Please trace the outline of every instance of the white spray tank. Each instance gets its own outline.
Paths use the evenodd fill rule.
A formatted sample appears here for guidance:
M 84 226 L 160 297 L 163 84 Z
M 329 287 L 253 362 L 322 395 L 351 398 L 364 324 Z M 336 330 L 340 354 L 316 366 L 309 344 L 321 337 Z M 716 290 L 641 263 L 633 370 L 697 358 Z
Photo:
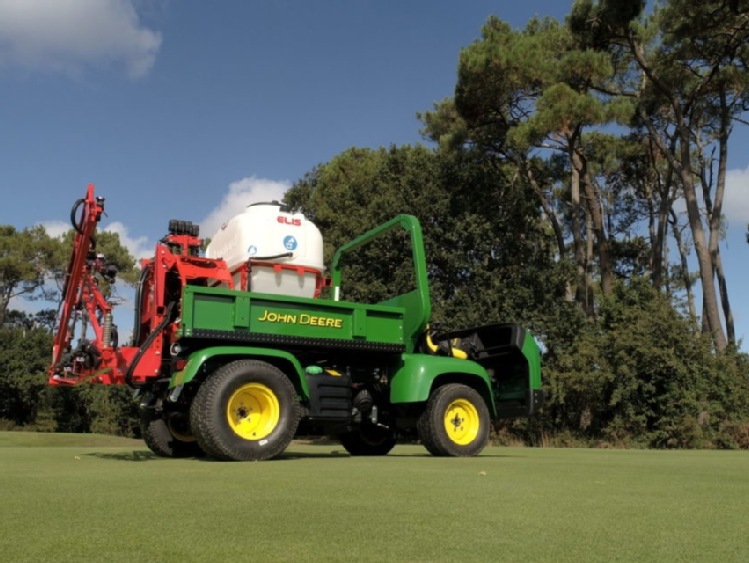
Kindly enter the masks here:
M 225 260 L 233 276 L 235 288 L 249 291 L 305 297 L 315 297 L 321 286 L 323 267 L 323 238 L 318 228 L 301 213 L 292 213 L 277 201 L 249 205 L 244 211 L 227 222 L 214 236 L 206 249 L 206 257 Z

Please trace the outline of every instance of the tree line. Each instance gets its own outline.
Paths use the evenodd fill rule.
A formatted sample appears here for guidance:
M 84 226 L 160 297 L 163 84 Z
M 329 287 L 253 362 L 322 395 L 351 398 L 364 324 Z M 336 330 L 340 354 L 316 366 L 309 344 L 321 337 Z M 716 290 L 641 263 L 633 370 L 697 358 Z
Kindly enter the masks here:
M 50 237 L 41 225 L 20 230 L 10 226 L 0 226 L 0 429 L 24 428 L 45 431 L 76 432 L 99 432 L 130 436 L 137 432 L 137 407 L 133 404 L 131 390 L 90 384 L 74 388 L 48 388 L 46 371 L 51 361 L 53 336 L 61 293 L 73 244 L 74 232 L 72 228 L 60 238 Z M 116 233 L 100 232 L 96 238 L 96 252 L 115 268 L 122 283 L 133 284 L 138 278 L 135 261 L 126 248 L 122 246 Z M 11 308 L 13 298 L 37 302 L 34 313 Z M 112 300 L 118 297 L 109 289 L 104 290 Z
M 598 444 L 658 447 L 749 447 L 749 358 L 739 350 L 719 243 L 726 228 L 723 211 L 729 143 L 734 127 L 743 125 L 748 104 L 749 1 L 667 0 L 646 13 L 644 0 L 577 0 L 565 20 L 535 19 L 519 30 L 493 16 L 487 20 L 479 38 L 460 52 L 455 94 L 419 114 L 426 144 L 375 149 L 351 148 L 311 170 L 286 193 L 285 203 L 305 213 L 323 231 L 327 264 L 335 248 L 353 236 L 400 213 L 414 213 L 423 223 L 435 320 L 451 329 L 497 321 L 518 322 L 530 328 L 544 347 L 543 372 L 548 401 L 540 417 L 498 425 L 496 439 L 537 444 Z M 3 230 L 3 240 L 27 236 L 36 258 L 22 260 L 15 278 L 4 269 L 12 247 L 0 246 L 0 303 L 5 319 L 0 360 L 1 419 L 62 429 L 67 419 L 87 431 L 98 425 L 121 434 L 135 431 L 126 421 L 133 406 L 118 389 L 43 390 L 43 363 L 16 354 L 41 354 L 50 332 L 42 317 L 32 328 L 9 327 L 8 298 L 21 290 L 34 297 L 49 289 L 47 263 L 57 255 L 42 232 Z M 403 268 L 393 259 L 378 273 L 398 284 Z M 362 285 L 354 290 L 366 297 L 378 288 Z M 38 345 L 17 344 L 19 330 Z

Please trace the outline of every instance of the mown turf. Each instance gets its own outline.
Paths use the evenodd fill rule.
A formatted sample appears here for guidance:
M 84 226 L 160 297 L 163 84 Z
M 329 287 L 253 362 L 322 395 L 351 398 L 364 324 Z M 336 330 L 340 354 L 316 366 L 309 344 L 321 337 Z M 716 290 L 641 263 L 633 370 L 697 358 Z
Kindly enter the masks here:
M 20 432 L 0 432 L 0 448 L 11 447 L 99 447 L 103 446 L 116 447 L 133 447 L 140 448 L 144 447 L 142 441 L 106 435 L 96 434 L 54 433 Z
M 477 458 L 449 459 L 430 457 L 418 446 L 399 446 L 386 458 L 352 458 L 336 445 L 293 445 L 280 460 L 257 463 L 224 463 L 156 458 L 141 445 L 122 447 L 90 445 L 23 447 L 21 438 L 0 433 L 0 526 L 0 552 L 4 561 L 657 561 L 749 561 L 749 456 L 747 452 L 586 450 L 490 448 Z

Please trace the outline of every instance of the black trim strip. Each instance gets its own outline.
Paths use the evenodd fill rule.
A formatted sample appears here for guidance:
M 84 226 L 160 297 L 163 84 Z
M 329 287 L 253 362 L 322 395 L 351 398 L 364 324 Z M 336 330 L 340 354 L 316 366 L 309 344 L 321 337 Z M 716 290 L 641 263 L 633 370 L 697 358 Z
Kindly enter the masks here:
M 194 329 L 189 338 L 219 340 L 252 344 L 289 345 L 293 346 L 338 349 L 361 351 L 371 351 L 389 353 L 401 353 L 405 351 L 405 345 L 388 343 L 354 340 L 323 338 L 313 338 L 238 331 L 227 331 L 208 329 Z

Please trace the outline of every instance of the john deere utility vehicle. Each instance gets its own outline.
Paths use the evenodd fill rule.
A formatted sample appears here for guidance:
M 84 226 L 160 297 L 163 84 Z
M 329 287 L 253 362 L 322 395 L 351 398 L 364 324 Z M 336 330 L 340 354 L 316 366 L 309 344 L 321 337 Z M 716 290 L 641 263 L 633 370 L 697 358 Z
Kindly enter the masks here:
M 141 261 L 142 274 L 136 292 L 132 344 L 120 346 L 105 285 L 114 282 L 115 272 L 96 251 L 96 228 L 104 210 L 104 202 L 89 185 L 86 197 L 76 202 L 71 215 L 76 234 L 66 278 L 48 381 L 54 386 L 73 385 L 86 381 L 133 386 L 139 399 L 142 436 L 154 454 L 173 457 L 206 455 L 219 460 L 266 460 L 280 455 L 297 434 L 335 436 L 351 455 L 386 455 L 400 438 L 418 440 L 436 456 L 473 456 L 485 448 L 494 419 L 534 415 L 542 405 L 539 349 L 530 334 L 516 324 L 500 323 L 448 332 L 439 331 L 432 322 L 428 275 L 420 224 L 413 215 L 400 215 L 345 244 L 333 256 L 328 278 L 323 277 L 321 234 L 310 221 L 276 202 L 253 205 L 221 228 L 203 254 L 196 224 L 171 220 L 168 234 L 156 245 L 153 257 Z M 408 245 L 407 259 L 391 264 L 391 270 L 412 280 L 411 287 L 374 303 L 343 299 L 362 285 L 349 283 L 347 265 L 354 258 L 356 276 L 369 269 L 365 260 L 355 260 L 393 235 Z M 391 279 L 377 282 L 386 289 Z

